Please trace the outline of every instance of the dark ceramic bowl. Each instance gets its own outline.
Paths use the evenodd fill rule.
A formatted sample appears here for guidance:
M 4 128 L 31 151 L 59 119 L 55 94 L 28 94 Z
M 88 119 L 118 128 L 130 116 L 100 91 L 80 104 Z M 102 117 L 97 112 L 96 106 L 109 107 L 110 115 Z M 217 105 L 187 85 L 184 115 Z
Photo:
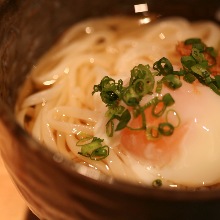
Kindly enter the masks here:
M 220 201 L 220 188 L 209 191 L 171 191 L 163 189 L 159 190 L 146 187 L 136 186 L 115 180 L 104 175 L 97 179 L 89 178 L 78 173 L 79 165 L 63 160 L 56 160 L 54 153 L 42 147 L 29 136 L 16 122 L 14 115 L 14 107 L 19 89 L 29 71 L 43 53 L 48 50 L 59 37 L 69 26 L 82 19 L 93 16 L 100 16 L 113 14 L 134 13 L 133 4 L 144 3 L 140 1 L 126 0 L 109 0 L 105 1 L 99 0 L 0 0 L 0 150 L 7 169 L 19 191 L 27 202 L 28 207 L 41 219 L 54 220 L 76 220 L 80 219 L 97 220 L 103 220 L 166 219 L 219 219 Z M 182 1 L 174 0 L 147 0 L 148 5 L 151 12 L 164 16 L 177 15 L 184 16 L 192 20 L 201 19 L 210 19 L 219 22 L 219 0 L 186 0 Z

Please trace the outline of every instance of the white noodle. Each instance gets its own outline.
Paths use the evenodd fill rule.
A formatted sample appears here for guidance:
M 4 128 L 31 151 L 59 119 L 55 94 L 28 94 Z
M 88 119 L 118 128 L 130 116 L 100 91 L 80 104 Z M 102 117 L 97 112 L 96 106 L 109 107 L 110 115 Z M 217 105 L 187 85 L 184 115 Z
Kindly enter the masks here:
M 107 121 L 105 117 L 106 106 L 101 102 L 99 95 L 91 95 L 93 85 L 99 83 L 103 76 L 108 75 L 113 76 L 117 79 L 125 79 L 129 77 L 131 68 L 141 63 L 151 65 L 163 56 L 175 62 L 177 58 L 173 56 L 177 42 L 190 37 L 198 37 L 203 39 L 206 44 L 215 47 L 219 46 L 219 37 L 220 31 L 218 26 L 210 22 L 195 23 L 191 23 L 184 19 L 178 18 L 164 20 L 145 25 L 140 26 L 137 18 L 123 17 L 110 18 L 94 19 L 79 23 L 69 30 L 64 36 L 41 60 L 35 69 L 33 69 L 30 80 L 39 91 L 26 97 L 18 108 L 17 115 L 18 121 L 38 140 L 43 144 L 73 160 L 80 161 L 104 173 L 118 178 L 125 179 L 136 182 L 142 182 L 141 177 L 133 172 L 130 168 L 135 160 L 120 150 L 120 133 L 116 135 L 113 139 L 107 137 L 105 133 L 105 125 Z M 78 154 L 81 148 L 76 146 L 77 139 L 75 135 L 81 132 L 83 132 L 105 139 L 105 143 L 110 145 L 110 155 L 105 159 L 101 161 L 93 161 Z M 32 119 L 31 123 L 27 126 L 25 118 L 28 115 Z M 139 166 L 138 160 L 136 165 Z

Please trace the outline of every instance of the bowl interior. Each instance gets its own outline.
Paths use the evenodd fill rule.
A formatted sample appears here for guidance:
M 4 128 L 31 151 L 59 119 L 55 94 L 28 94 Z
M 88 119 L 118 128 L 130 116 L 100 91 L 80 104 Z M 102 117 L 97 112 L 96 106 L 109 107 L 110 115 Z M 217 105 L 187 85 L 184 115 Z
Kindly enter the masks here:
M 18 92 L 18 90 L 30 70 L 42 54 L 46 51 L 53 45 L 66 29 L 78 21 L 89 17 L 119 14 L 134 14 L 134 5 L 141 2 L 133 0 L 123 0 L 119 2 L 116 0 L 101 2 L 97 0 L 91 2 L 84 0 L 71 2 L 70 0 L 64 2 L 57 0 L 52 3 L 51 2 L 32 0 L 17 1 L 7 0 L 0 4 L 0 18 L 1 25 L 0 29 L 1 33 L 0 39 L 1 75 L 1 88 L 0 92 L 2 100 L 13 108 Z M 147 1 L 149 13 L 153 13 L 163 17 L 168 16 L 183 16 L 191 20 L 196 20 L 209 19 L 219 22 L 219 4 L 217 0 L 212 0 L 208 5 L 206 0 L 198 0 L 179 2 L 175 0 L 158 0 L 156 3 L 152 0 Z M 13 90 L 10 88 L 13 84 Z
M 27 201 L 30 208 L 42 219 L 69 219 L 74 216 L 78 219 L 88 219 L 91 214 L 96 219 L 103 219 L 106 210 L 111 211 L 113 215 L 109 215 L 109 219 L 133 219 L 138 212 L 141 220 L 149 215 L 149 219 L 158 219 L 162 214 L 154 211 L 159 207 L 164 211 L 167 207 L 167 216 L 173 216 L 171 207 L 177 201 L 175 213 L 181 212 L 184 216 L 179 219 L 183 219 L 188 215 L 184 211 L 189 210 L 196 215 L 203 203 L 207 208 L 207 212 L 213 211 L 212 216 L 220 206 L 216 204 L 212 206 L 207 203 L 210 199 L 220 199 L 220 191 L 208 193 L 196 192 L 192 196 L 191 192 L 173 192 L 172 198 L 169 191 L 157 191 L 114 181 L 110 178 L 104 176 L 101 182 L 84 177 L 76 172 L 78 168 L 67 161 L 60 163 L 55 163 L 53 158 L 54 154 L 46 149 L 42 150 L 34 140 L 19 127 L 13 115 L 15 105 L 19 91 L 29 72 L 39 59 L 59 38 L 71 25 L 85 18 L 118 14 L 134 14 L 134 5 L 142 2 L 133 0 L 115 0 L 107 1 L 95 0 L 91 1 L 85 0 L 56 0 L 52 1 L 40 0 L 5 0 L 0 5 L 0 109 L 2 134 L 13 140 L 9 143 L 3 139 L 0 147 L 4 161 L 15 183 Z M 171 16 L 183 16 L 191 20 L 209 19 L 219 23 L 219 0 L 208 1 L 192 0 L 183 1 L 171 0 L 147 0 L 149 12 L 162 17 Z M 53 180 L 59 179 L 58 184 L 67 187 L 61 190 L 51 179 L 48 179 L 48 175 L 53 176 Z M 70 187 L 73 181 L 81 194 L 81 196 Z M 65 207 L 58 202 L 61 197 L 60 201 L 71 203 Z M 52 193 L 57 200 L 56 202 L 50 198 Z M 75 205 L 79 210 L 71 210 Z M 99 207 L 105 207 L 103 211 L 99 211 Z M 42 192 L 32 189 L 38 187 Z M 38 172 L 45 169 L 45 174 Z M 149 204 L 149 208 L 145 208 L 145 204 Z M 133 211 L 126 210 L 129 206 Z M 119 203 L 124 205 L 116 207 Z M 203 202 L 196 203 L 199 199 Z M 3 143 L 9 147 L 3 147 Z M 97 186 L 104 191 L 98 190 Z M 105 205 L 100 204 L 105 201 Z M 97 214 L 93 214 L 94 209 Z M 90 205 L 92 200 L 94 204 Z M 131 214 L 129 218 L 127 213 Z

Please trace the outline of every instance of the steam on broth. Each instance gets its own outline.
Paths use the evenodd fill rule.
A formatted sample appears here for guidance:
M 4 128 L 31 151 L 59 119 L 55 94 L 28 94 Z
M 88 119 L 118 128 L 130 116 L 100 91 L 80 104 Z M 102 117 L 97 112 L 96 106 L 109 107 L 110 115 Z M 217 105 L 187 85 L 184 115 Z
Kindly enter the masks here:
M 42 144 L 74 161 L 83 164 L 88 167 L 88 171 L 92 169 L 116 178 L 146 185 L 159 185 L 175 187 L 192 187 L 211 186 L 220 183 L 220 175 L 216 168 L 220 166 L 220 142 L 218 136 L 220 129 L 220 123 L 216 123 L 218 113 L 220 108 L 219 95 L 214 92 L 199 78 L 190 83 L 181 79 L 181 87 L 177 89 L 172 89 L 166 86 L 158 93 L 159 83 L 163 76 L 155 74 L 155 63 L 165 57 L 171 63 L 175 72 L 185 68 L 181 64 L 181 55 L 187 47 L 180 46 L 187 39 L 202 40 L 208 48 L 212 47 L 218 50 L 220 46 L 220 29 L 218 25 L 208 21 L 191 23 L 183 18 L 170 18 L 142 25 L 139 19 L 132 17 L 108 17 L 84 21 L 72 27 L 52 49 L 41 59 L 28 78 L 27 85 L 31 86 L 31 90 L 24 86 L 16 107 L 16 113 L 19 123 Z M 128 85 L 131 81 L 131 70 L 143 72 L 151 74 L 154 85 L 151 91 L 142 96 L 135 108 L 131 105 L 126 107 L 124 100 L 118 101 L 120 86 L 122 94 L 125 89 L 129 89 L 129 95 L 136 93 L 131 91 Z M 174 99 L 174 103 L 167 108 L 161 120 L 154 116 L 148 108 L 137 117 L 129 112 L 137 111 L 137 105 L 142 107 L 151 100 L 163 100 L 166 94 L 170 94 L 170 100 Z M 112 114 L 113 105 L 104 103 L 105 98 L 100 97 L 102 79 L 107 79 L 108 86 L 115 86 L 115 92 L 107 91 L 113 101 L 116 97 L 117 109 L 121 108 L 130 120 L 126 125 L 121 119 L 123 115 L 119 112 Z M 171 135 L 163 135 L 159 137 L 157 125 L 169 115 L 174 130 Z M 110 136 L 106 129 L 115 129 L 116 123 L 121 120 L 123 129 L 119 129 Z M 144 125 L 152 123 L 150 137 L 147 129 L 139 129 L 143 124 L 143 118 L 145 118 Z M 220 74 L 219 69 L 219 57 L 216 63 L 212 63 L 216 75 Z M 159 66 L 163 68 L 170 64 L 162 61 Z M 143 79 L 138 85 L 138 89 L 142 92 L 143 83 Z M 95 152 L 90 149 L 91 143 L 98 156 L 90 157 Z M 219 83 L 216 76 L 215 84 Z M 167 133 L 167 123 L 164 129 Z M 183 75 L 176 78 L 182 79 Z

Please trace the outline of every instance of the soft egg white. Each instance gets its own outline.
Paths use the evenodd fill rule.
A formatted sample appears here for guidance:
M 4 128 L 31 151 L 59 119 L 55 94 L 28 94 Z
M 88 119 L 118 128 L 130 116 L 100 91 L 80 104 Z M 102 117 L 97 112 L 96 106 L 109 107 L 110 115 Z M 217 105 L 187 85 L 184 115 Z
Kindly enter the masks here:
M 191 84 L 184 82 L 183 83 L 182 87 L 174 91 L 164 88 L 163 93 L 169 92 L 175 100 L 175 103 L 172 107 L 177 113 L 180 118 L 180 124 L 173 133 L 172 137 L 175 141 L 174 152 L 169 160 L 167 160 L 166 155 L 160 154 L 160 162 L 164 160 L 166 163 L 155 164 L 150 161 L 141 159 L 139 160 L 130 153 L 128 153 L 130 158 L 131 168 L 134 172 L 141 180 L 142 183 L 151 184 L 154 179 L 161 178 L 165 185 L 183 185 L 189 187 L 196 187 L 212 185 L 220 182 L 220 173 L 217 168 L 220 168 L 220 124 L 218 121 L 220 106 L 220 97 L 213 92 L 210 88 L 198 83 Z M 154 146 L 146 146 L 146 155 L 152 148 Z M 177 130 L 181 128 L 181 125 L 185 127 L 178 134 Z M 152 145 L 152 143 L 147 144 Z
M 186 124 L 187 128 L 183 138 L 176 147 L 180 149 L 180 154 L 168 164 L 161 169 L 160 173 L 163 178 L 181 184 L 188 186 L 193 186 L 212 185 L 220 182 L 220 173 L 217 171 L 220 166 L 220 140 L 219 136 L 220 132 L 220 124 L 218 121 L 220 106 L 220 97 L 213 92 L 210 88 L 199 83 L 191 85 L 187 83 L 183 83 L 183 86 L 171 94 L 176 101 L 174 108 L 178 113 L 181 119 L 181 124 Z M 173 138 L 178 138 L 174 132 Z

